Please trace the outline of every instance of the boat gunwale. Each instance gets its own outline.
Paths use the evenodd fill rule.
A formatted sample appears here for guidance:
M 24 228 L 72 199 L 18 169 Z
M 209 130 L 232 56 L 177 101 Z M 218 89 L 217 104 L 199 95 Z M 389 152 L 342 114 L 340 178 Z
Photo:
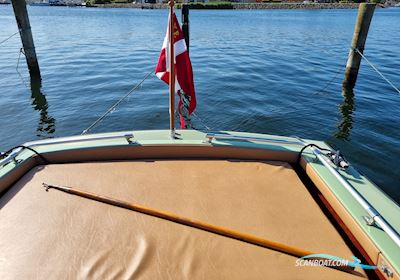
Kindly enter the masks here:
M 157 139 L 157 141 L 152 141 L 155 139 L 141 139 L 140 135 L 132 144 L 127 141 L 123 144 L 104 142 L 99 146 L 82 145 L 85 141 L 79 141 L 75 147 L 71 147 L 70 143 L 64 146 L 60 145 L 56 151 L 53 144 L 45 144 L 38 146 L 43 156 L 60 155 L 64 153 L 99 150 L 103 149 L 110 150 L 117 148 L 126 148 L 137 151 L 138 148 L 146 149 L 147 151 L 152 148 L 158 148 L 162 149 L 167 147 L 171 154 L 171 148 L 179 153 L 166 157 L 160 157 L 168 159 L 176 158 L 211 159 L 208 155 L 189 156 L 189 157 L 182 155 L 183 151 L 183 147 L 189 148 L 210 149 L 214 152 L 219 148 L 235 149 L 239 151 L 255 151 L 258 156 L 253 156 L 253 160 L 275 160 L 272 158 L 265 158 L 261 157 L 259 152 L 263 150 L 276 153 L 284 153 L 291 158 L 283 161 L 295 164 L 299 150 L 280 144 L 273 144 L 267 145 L 263 143 L 252 142 L 247 140 L 243 141 L 234 140 L 218 141 L 214 141 L 210 143 L 204 141 L 204 134 L 202 133 L 195 139 L 187 139 L 177 140 Z M 326 184 L 328 189 L 340 203 L 342 208 L 352 217 L 352 221 L 360 227 L 361 231 L 368 236 L 369 240 L 379 247 L 378 254 L 381 254 L 394 263 L 398 272 L 400 263 L 393 250 L 393 246 L 394 242 L 384 233 L 375 227 L 366 226 L 359 213 L 366 213 L 361 206 L 352 199 L 338 192 L 339 187 L 335 186 L 337 180 L 330 175 L 324 174 L 321 170 L 321 164 L 315 162 L 315 158 L 310 152 L 305 152 L 301 160 L 306 162 L 305 172 L 308 165 L 320 178 Z M 40 159 L 34 154 L 28 150 L 24 150 L 18 155 L 23 156 L 21 163 L 29 163 L 32 159 L 36 165 L 40 164 Z M 244 159 L 241 157 L 236 157 L 230 153 L 226 156 L 212 157 L 212 159 Z M 362 178 L 363 182 L 378 191 L 383 192 L 363 176 Z M 137 153 L 135 158 L 123 158 L 122 160 L 143 159 L 154 159 L 158 157 L 137 157 Z M 331 148 L 323 142 L 311 141 L 306 141 L 309 143 L 316 143 L 321 146 Z M 2 174 L 0 169 L 0 184 L 5 178 L 7 174 Z M 8 171 L 15 171 L 21 169 L 17 166 Z M 124 136 L 120 135 L 114 137 L 110 140 L 115 140 Z M 68 160 L 62 162 L 82 162 L 81 160 L 75 161 Z M 244 134 L 248 135 L 251 133 L 233 133 L 236 134 Z M 351 175 L 345 172 L 341 172 L 341 175 L 346 174 Z M 121 160 L 117 157 L 111 160 Z M 288 137 L 280 137 L 282 138 L 291 139 Z M 108 160 L 103 158 L 100 161 Z

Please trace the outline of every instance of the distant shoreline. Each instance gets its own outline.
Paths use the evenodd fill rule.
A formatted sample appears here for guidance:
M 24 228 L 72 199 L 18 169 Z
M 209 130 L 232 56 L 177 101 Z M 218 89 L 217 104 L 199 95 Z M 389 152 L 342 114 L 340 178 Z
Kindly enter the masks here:
M 191 5 L 189 9 L 210 9 L 251 10 L 257 10 L 288 9 L 318 10 L 316 9 L 357 9 L 360 3 L 306 3 L 308 4 L 300 3 L 233 3 L 225 6 L 209 5 L 205 4 L 197 5 Z M 89 7 L 106 8 L 125 8 L 148 9 L 166 9 L 169 7 L 168 4 L 164 4 L 134 3 L 112 3 L 108 4 L 96 4 Z M 179 6 L 176 8 L 180 8 Z

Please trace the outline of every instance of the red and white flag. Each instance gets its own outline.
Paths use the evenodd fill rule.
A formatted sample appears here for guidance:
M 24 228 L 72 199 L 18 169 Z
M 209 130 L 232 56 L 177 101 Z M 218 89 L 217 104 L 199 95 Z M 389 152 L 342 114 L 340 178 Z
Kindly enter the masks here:
M 190 59 L 183 33 L 175 14 L 174 12 L 173 17 L 173 37 L 175 56 L 174 62 L 175 64 L 175 71 L 176 77 L 175 88 L 179 96 L 178 111 L 180 118 L 181 128 L 185 128 L 190 124 L 188 123 L 190 114 L 196 109 L 196 100 L 192 68 Z M 158 62 L 156 68 L 155 73 L 157 77 L 169 85 L 169 79 L 170 59 L 169 48 L 170 42 L 169 33 L 167 27 L 167 33 L 163 43 Z

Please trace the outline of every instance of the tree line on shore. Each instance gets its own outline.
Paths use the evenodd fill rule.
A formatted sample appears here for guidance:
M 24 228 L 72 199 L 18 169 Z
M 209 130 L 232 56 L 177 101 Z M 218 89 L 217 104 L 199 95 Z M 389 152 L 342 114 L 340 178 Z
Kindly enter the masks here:
M 383 3 L 387 0 L 304 0 L 306 1 L 300 0 L 238 0 L 210 1 L 204 0 L 202 1 L 189 1 L 188 6 L 193 9 L 210 8 L 221 8 L 219 9 L 228 8 L 226 9 L 232 8 L 233 5 L 238 5 L 242 3 L 260 4 L 263 3 L 267 4 L 268 3 L 294 3 L 292 4 L 301 3 L 361 3 L 365 2 L 378 3 Z M 113 4 L 152 4 L 167 4 L 169 0 L 86 0 L 86 3 L 89 7 L 90 5 Z M 176 0 L 177 8 L 180 8 L 180 5 L 184 2 L 181 0 Z

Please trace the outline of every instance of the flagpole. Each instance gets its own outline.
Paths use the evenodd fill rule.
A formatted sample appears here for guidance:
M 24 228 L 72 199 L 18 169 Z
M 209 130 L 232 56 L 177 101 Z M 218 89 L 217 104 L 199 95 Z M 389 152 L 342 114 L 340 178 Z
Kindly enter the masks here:
M 175 66 L 174 43 L 174 16 L 173 18 L 174 12 L 174 0 L 170 0 L 169 4 L 170 8 L 169 32 L 169 44 L 170 42 L 169 51 L 170 64 L 169 87 L 169 98 L 170 106 L 169 110 L 170 114 L 170 122 L 171 138 L 175 139 L 175 124 L 174 120 L 175 108 L 175 95 L 174 97 L 175 91 Z

